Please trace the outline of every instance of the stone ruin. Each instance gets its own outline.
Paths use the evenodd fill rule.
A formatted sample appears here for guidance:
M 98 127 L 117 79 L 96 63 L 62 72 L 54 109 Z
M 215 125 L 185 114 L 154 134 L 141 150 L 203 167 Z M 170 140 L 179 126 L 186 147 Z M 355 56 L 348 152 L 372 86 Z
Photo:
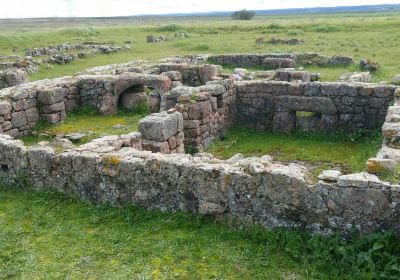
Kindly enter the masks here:
M 85 75 L 33 82 L 0 90 L 0 178 L 11 183 L 23 173 L 35 189 L 48 187 L 87 200 L 116 204 L 132 203 L 146 208 L 226 216 L 259 223 L 270 228 L 280 227 L 303 228 L 326 235 L 335 231 L 349 232 L 354 226 L 364 234 L 379 229 L 391 229 L 400 234 L 400 185 L 383 182 L 373 174 L 386 170 L 392 170 L 400 161 L 400 88 L 389 85 L 338 82 L 328 83 L 305 81 L 249 80 L 237 81 L 221 76 L 217 65 L 166 62 L 140 69 L 132 65 L 107 67 L 102 74 Z M 308 169 L 299 163 L 283 164 L 275 161 L 269 156 L 246 158 L 239 154 L 227 160 L 220 160 L 202 151 L 216 139 L 222 137 L 232 125 L 250 126 L 256 129 L 289 133 L 295 129 L 327 132 L 383 129 L 384 142 L 376 157 L 367 161 L 368 172 L 344 175 L 334 170 L 322 171 L 317 183 L 311 182 Z M 121 105 L 131 107 L 145 99 L 153 113 L 139 121 L 139 131 L 123 135 L 102 137 L 80 146 L 71 145 L 61 151 L 50 145 L 26 146 L 16 137 L 29 134 L 40 119 L 56 124 L 61 121 L 77 106 L 92 105 L 105 114 L 115 113 Z M 298 116 L 297 112 L 314 112 L 310 117 Z M 199 151 L 194 156 L 184 153 L 185 149 Z M 103 72 L 98 69 L 88 71 Z
M 39 47 L 30 49 L 28 48 L 24 50 L 24 56 L 14 55 L 5 55 L 7 56 L 0 55 L 0 71 L 6 71 L 16 73 L 20 75 L 21 70 L 30 73 L 36 72 L 39 70 L 39 66 L 48 63 L 47 67 L 52 68 L 51 64 L 57 64 L 62 65 L 70 63 L 75 60 L 99 54 L 108 54 L 130 50 L 131 48 L 129 44 L 131 43 L 120 46 L 110 43 L 83 42 L 78 44 L 72 44 L 66 43 L 54 46 Z M 0 80 L 0 89 L 6 87 L 24 83 L 27 81 L 16 83 L 2 83 Z M 5 74 L 0 73 L 0 79 Z

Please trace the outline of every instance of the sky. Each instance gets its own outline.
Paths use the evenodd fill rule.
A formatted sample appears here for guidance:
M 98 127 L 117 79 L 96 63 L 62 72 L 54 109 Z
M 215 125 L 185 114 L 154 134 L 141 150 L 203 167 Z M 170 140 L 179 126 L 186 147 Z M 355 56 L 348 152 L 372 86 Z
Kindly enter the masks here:
M 400 0 L 331 0 L 329 1 L 319 0 L 221 0 L 0 0 L 0 18 L 48 17 L 89 17 L 120 16 L 147 14 L 183 13 L 190 12 L 233 11 L 242 9 L 255 10 L 262 10 L 286 8 L 317 7 L 346 6 L 363 5 L 400 3 Z

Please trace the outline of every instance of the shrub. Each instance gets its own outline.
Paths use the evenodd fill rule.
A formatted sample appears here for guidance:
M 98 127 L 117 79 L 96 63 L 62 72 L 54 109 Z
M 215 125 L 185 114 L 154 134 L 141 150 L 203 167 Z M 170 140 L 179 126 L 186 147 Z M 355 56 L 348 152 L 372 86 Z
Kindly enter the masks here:
M 168 24 L 170 25 L 166 25 L 158 28 L 158 31 L 161 32 L 175 32 L 182 29 L 182 27 L 176 24 Z
M 245 9 L 243 10 L 234 12 L 232 15 L 232 18 L 236 20 L 250 20 L 257 14 L 253 11 L 249 11 Z

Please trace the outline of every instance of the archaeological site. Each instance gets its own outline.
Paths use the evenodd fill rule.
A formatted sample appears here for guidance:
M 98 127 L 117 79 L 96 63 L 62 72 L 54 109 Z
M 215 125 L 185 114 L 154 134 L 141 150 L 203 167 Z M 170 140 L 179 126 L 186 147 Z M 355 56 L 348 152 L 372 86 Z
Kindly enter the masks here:
M 400 182 L 385 182 L 379 174 L 395 172 L 400 160 L 400 86 L 369 83 L 368 74 L 350 75 L 337 82 L 320 82 L 319 74 L 295 68 L 296 63 L 303 65 L 348 65 L 355 62 L 349 56 L 327 56 L 309 53 L 304 54 L 249 54 L 171 57 L 154 64 L 135 62 L 93 68 L 73 76 L 29 82 L 21 69 L 0 71 L 0 125 L 0 177 L 10 183 L 24 175 L 34 189 L 50 188 L 84 200 L 99 202 L 109 202 L 115 205 L 126 203 L 166 211 L 182 211 L 236 218 L 242 221 L 258 223 L 268 228 L 300 228 L 319 233 L 347 232 L 355 228 L 364 234 L 380 229 L 390 229 L 400 234 Z M 248 157 L 238 154 L 228 159 L 220 159 L 205 151 L 213 143 L 223 138 L 233 126 L 248 127 L 257 131 L 286 134 L 299 130 L 315 133 L 347 133 L 381 131 L 383 142 L 380 151 L 365 163 L 365 169 L 353 174 L 334 169 L 322 171 L 314 180 L 307 165 L 300 162 L 281 162 L 268 155 Z M 121 110 L 132 110 L 144 103 L 150 113 L 139 121 L 137 131 L 128 131 L 124 134 L 102 136 L 83 143 L 74 143 L 62 135 L 27 146 L 20 138 L 34 133 L 38 124 L 45 123 L 55 125 L 63 122 L 77 108 L 90 106 L 104 115 L 112 115 Z M 119 51 L 120 48 L 103 48 L 90 45 L 83 49 L 96 52 Z M 53 49 L 34 49 L 25 51 L 31 56 L 38 56 Z M 221 65 L 232 65 L 235 69 L 232 74 L 223 73 Z M 249 72 L 244 67 L 259 67 L 259 71 Z M 64 60 L 54 55 L 53 60 Z M 79 50 L 84 47 L 68 46 Z M 150 42 L 159 40 L 149 37 Z

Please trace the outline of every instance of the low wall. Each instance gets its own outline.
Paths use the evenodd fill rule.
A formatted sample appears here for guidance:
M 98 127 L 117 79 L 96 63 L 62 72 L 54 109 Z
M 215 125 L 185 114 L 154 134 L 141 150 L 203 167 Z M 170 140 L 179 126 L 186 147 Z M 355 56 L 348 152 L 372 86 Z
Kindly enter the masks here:
M 316 53 L 264 53 L 256 54 L 230 54 L 212 55 L 208 56 L 208 60 L 210 63 L 214 63 L 222 65 L 247 66 L 263 66 L 265 59 L 287 60 L 291 60 L 296 63 L 303 65 L 333 66 L 342 65 L 349 65 L 353 63 L 353 58 L 345 56 L 339 55 L 329 56 L 323 55 Z
M 345 131 L 352 132 L 363 129 L 380 129 L 384 123 L 388 108 L 393 101 L 396 87 L 387 85 L 347 83 L 322 83 L 318 82 L 308 83 L 294 83 L 271 81 L 235 82 L 237 93 L 237 123 L 261 129 L 274 129 L 281 132 L 287 132 L 293 129 L 293 114 L 297 111 L 319 112 L 322 129 L 333 130 L 340 129 Z
M 195 213 L 231 216 L 243 220 L 257 222 L 269 228 L 284 227 L 306 228 L 319 233 L 330 233 L 334 230 L 347 232 L 354 226 L 364 233 L 379 229 L 392 229 L 400 234 L 400 186 L 393 186 L 381 182 L 374 176 L 365 173 L 322 180 L 315 185 L 309 183 L 306 169 L 298 164 L 282 165 L 274 162 L 268 157 L 245 159 L 239 155 L 229 160 L 223 161 L 204 155 L 193 157 L 189 155 L 163 155 L 134 149 L 138 143 L 137 136 L 110 136 L 105 140 L 96 140 L 81 147 L 58 154 L 51 148 L 36 147 L 26 148 L 21 142 L 0 134 L 0 178 L 12 183 L 14 177 L 24 173 L 36 189 L 48 187 L 87 200 L 98 202 L 109 202 L 115 205 L 123 203 L 131 203 L 150 209 L 160 209 L 164 211 L 187 211 Z

